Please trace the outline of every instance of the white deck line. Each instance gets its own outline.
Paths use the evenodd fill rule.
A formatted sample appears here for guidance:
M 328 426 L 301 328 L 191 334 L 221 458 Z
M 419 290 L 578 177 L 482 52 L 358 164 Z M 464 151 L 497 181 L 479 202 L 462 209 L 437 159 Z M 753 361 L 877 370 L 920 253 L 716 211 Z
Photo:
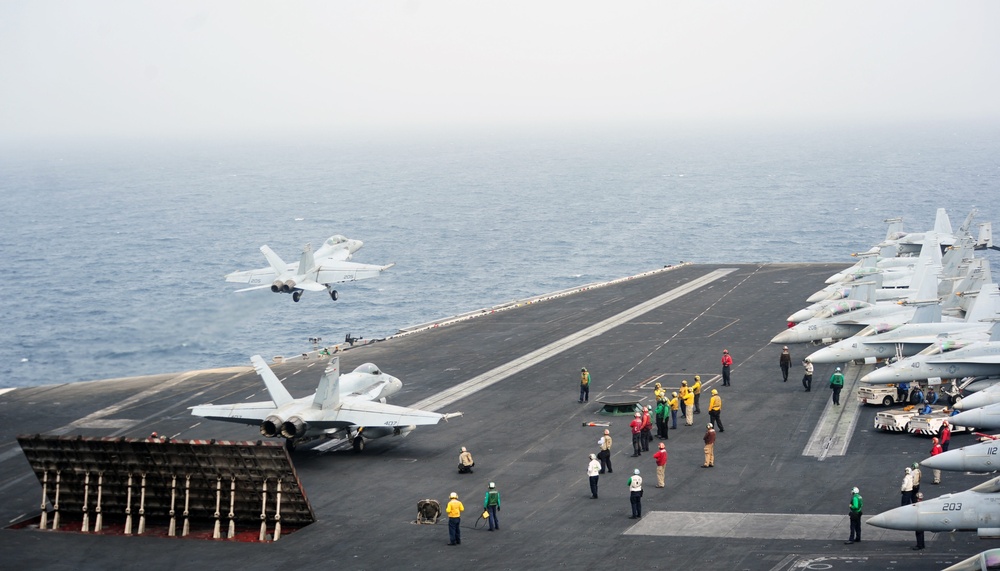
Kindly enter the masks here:
M 617 326 L 637 318 L 661 306 L 717 280 L 735 271 L 735 268 L 721 268 L 602 321 L 547 345 L 421 401 L 409 406 L 430 411 L 437 411 L 463 398 L 499 382 L 532 366 L 594 338 Z

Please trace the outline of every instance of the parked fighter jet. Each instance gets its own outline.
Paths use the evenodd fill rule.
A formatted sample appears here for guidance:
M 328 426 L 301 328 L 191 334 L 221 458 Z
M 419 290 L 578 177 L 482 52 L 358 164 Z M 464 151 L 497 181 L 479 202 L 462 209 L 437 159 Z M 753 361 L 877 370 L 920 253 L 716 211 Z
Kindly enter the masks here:
M 885 331 L 894 326 L 909 322 L 914 317 L 915 307 L 898 303 L 878 303 L 874 304 L 858 300 L 839 300 L 820 311 L 816 316 L 781 332 L 772 339 L 770 343 L 783 344 L 809 342 L 816 342 L 826 339 L 843 339 L 858 333 L 869 325 L 882 324 L 881 331 Z M 921 277 L 918 297 L 910 303 L 938 303 L 937 292 L 937 271 L 941 268 L 928 262 L 933 259 L 936 248 L 929 248 L 926 254 L 921 255 L 919 272 Z M 940 261 L 940 254 L 938 250 L 936 259 Z
M 933 469 L 955 471 L 990 472 L 1000 470 L 1000 440 L 990 440 L 951 450 L 945 451 L 921 461 L 921 465 Z
M 976 531 L 983 538 L 1000 536 L 1000 476 L 968 490 L 895 508 L 872 517 L 867 523 L 874 526 L 888 529 L 937 532 L 952 531 Z
M 395 264 L 381 265 L 361 264 L 349 261 L 354 253 L 364 245 L 361 240 L 350 240 L 340 234 L 328 238 L 320 249 L 313 253 L 311 245 L 307 244 L 298 263 L 287 264 L 265 244 L 260 249 L 271 266 L 255 270 L 234 272 L 224 276 L 227 282 L 253 284 L 237 292 L 267 288 L 276 293 L 291 293 L 294 302 L 298 302 L 304 291 L 327 291 L 333 301 L 337 301 L 338 295 L 332 284 L 377 277 L 383 271 L 390 268 Z
M 964 397 L 954 405 L 956 409 L 962 411 L 967 411 L 995 404 L 1000 403 L 1000 384 L 992 384 L 992 385 Z
M 284 437 L 289 447 L 320 438 L 344 437 L 351 441 L 356 452 L 364 448 L 364 440 L 393 435 L 406 435 L 418 425 L 433 425 L 463 413 L 444 414 L 385 404 L 385 398 L 399 391 L 402 386 L 401 380 L 382 372 L 373 364 L 367 362 L 344 376 L 339 375 L 339 357 L 332 357 L 314 395 L 293 399 L 289 393 L 261 356 L 255 355 L 251 359 L 256 371 L 262 377 L 272 401 L 268 402 L 241 403 L 218 405 L 209 404 L 191 407 L 193 415 L 215 420 L 259 426 L 261 435 L 268 437 Z
M 1000 569 L 1000 549 L 989 549 L 948 567 L 941 571 L 987 571 Z
M 809 357 L 814 364 L 842 363 L 857 360 L 881 360 L 893 357 L 906 357 L 914 355 L 928 346 L 943 339 L 956 337 L 965 340 L 987 341 L 992 324 L 984 320 L 1000 317 L 1000 292 L 996 284 L 987 284 L 982 287 L 964 322 L 940 322 L 940 315 L 930 321 L 920 320 L 915 316 L 911 322 L 879 334 L 876 326 L 869 326 L 857 334 L 814 352 Z M 938 306 L 924 306 L 917 311 L 939 311 Z
M 989 341 L 964 344 L 954 341 L 937 343 L 917 354 L 871 372 L 864 376 L 860 381 L 873 384 L 883 384 L 939 378 L 953 379 L 958 378 L 995 375 L 1000 374 L 1000 321 L 992 324 Z

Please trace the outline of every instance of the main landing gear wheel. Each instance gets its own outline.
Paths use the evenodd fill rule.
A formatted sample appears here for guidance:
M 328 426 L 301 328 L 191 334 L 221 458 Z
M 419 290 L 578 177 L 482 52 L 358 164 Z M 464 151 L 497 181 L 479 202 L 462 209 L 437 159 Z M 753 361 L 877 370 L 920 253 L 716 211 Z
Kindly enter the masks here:
M 337 301 L 338 299 L 338 292 L 335 290 L 331 290 L 330 292 L 330 296 L 333 301 Z
M 364 448 L 364 439 L 360 436 L 356 436 L 352 443 L 354 452 L 361 452 Z
M 301 298 L 302 294 L 302 290 L 297 291 L 293 292 L 292 297 L 293 301 L 295 302 L 299 302 Z

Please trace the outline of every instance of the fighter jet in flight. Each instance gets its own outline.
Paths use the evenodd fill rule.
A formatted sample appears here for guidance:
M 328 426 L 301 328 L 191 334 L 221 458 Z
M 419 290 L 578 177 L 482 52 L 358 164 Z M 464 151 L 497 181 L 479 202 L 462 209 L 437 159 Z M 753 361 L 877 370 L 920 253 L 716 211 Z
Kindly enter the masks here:
M 267 288 L 276 293 L 290 293 L 294 302 L 299 302 L 304 291 L 326 291 L 335 302 L 338 298 L 338 293 L 332 284 L 348 282 L 377 277 L 384 271 L 390 268 L 395 264 L 381 265 L 374 265 L 351 262 L 352 255 L 364 245 L 361 240 L 351 240 L 341 235 L 334 235 L 325 241 L 322 247 L 314 253 L 310 245 L 306 244 L 299 263 L 287 264 L 265 244 L 260 249 L 271 266 L 254 270 L 233 272 L 225 276 L 227 282 L 251 284 L 251 287 L 237 290 L 239 292 Z
M 996 477 L 969 490 L 898 507 L 874 516 L 866 522 L 871 525 L 882 528 L 900 530 L 941 532 L 950 531 L 975 531 L 983 538 L 1000 537 L 1000 477 Z
M 461 412 L 445 414 L 385 404 L 385 398 L 398 392 L 403 387 L 400 380 L 379 370 L 374 364 L 366 363 L 343 375 L 339 374 L 339 357 L 333 357 L 326 368 L 315 394 L 297 399 L 293 398 L 259 354 L 250 359 L 266 386 L 272 401 L 215 405 L 209 404 L 191 407 L 192 415 L 220 421 L 259 425 L 260 434 L 266 437 L 284 437 L 289 448 L 315 439 L 343 437 L 350 441 L 357 452 L 363 449 L 365 440 L 393 435 L 405 436 L 418 425 L 432 425 L 456 416 L 461 416 Z

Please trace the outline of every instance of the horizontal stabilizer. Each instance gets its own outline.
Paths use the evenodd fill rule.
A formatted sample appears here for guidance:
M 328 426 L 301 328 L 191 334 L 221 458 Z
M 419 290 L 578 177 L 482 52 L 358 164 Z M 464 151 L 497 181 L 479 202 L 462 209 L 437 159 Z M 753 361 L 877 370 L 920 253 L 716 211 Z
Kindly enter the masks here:
M 206 419 L 252 425 L 259 424 L 277 409 L 272 403 L 262 402 L 256 403 L 246 403 L 215 405 L 201 405 L 190 408 L 192 415 L 202 417 Z

